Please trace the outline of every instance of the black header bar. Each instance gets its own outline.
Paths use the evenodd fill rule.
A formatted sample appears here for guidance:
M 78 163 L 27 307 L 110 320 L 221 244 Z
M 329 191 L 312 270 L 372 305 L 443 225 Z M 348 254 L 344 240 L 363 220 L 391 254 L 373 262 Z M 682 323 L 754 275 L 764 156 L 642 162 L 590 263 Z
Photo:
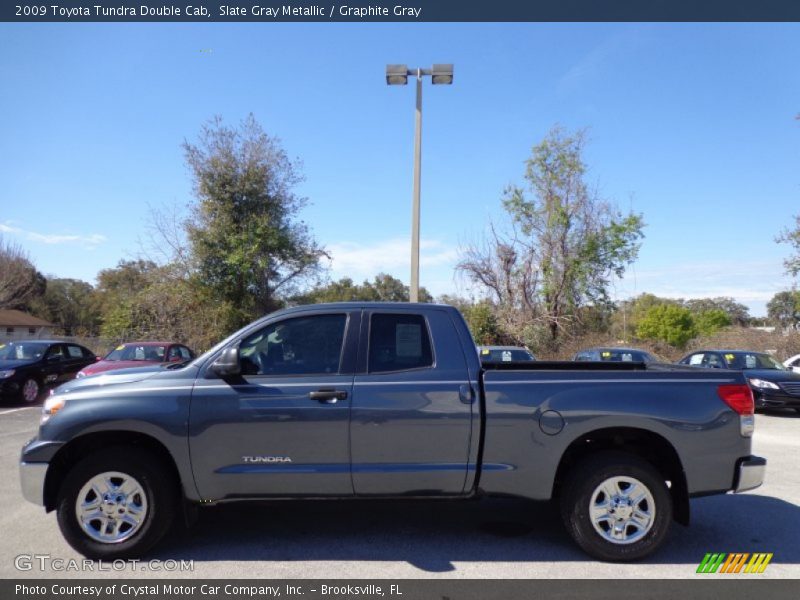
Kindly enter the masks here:
M 344 0 L 214 0 L 183 0 L 176 2 L 153 0 L 48 0 L 40 1 L 14 0 L 0 5 L 0 21 L 11 22 L 442 22 L 757 22 L 800 22 L 800 0 L 389 0 L 354 1 Z

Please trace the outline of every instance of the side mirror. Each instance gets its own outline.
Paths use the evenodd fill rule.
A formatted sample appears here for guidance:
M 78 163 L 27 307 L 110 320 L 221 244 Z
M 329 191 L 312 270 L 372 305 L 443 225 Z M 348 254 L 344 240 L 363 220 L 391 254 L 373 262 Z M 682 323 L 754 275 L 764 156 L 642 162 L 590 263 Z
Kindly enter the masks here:
M 225 349 L 215 361 L 211 364 L 211 371 L 222 378 L 237 376 L 241 374 L 241 368 L 239 358 L 239 352 L 237 347 L 231 347 Z

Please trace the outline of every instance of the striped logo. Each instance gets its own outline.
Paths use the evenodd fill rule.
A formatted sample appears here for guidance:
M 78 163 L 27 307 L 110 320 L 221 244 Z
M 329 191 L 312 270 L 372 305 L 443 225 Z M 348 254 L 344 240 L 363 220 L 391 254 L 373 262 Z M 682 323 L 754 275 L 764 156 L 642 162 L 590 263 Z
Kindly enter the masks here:
M 708 574 L 714 573 L 725 574 L 732 574 L 747 573 L 752 574 L 764 572 L 773 556 L 773 553 L 706 553 L 703 559 L 697 569 L 695 573 Z

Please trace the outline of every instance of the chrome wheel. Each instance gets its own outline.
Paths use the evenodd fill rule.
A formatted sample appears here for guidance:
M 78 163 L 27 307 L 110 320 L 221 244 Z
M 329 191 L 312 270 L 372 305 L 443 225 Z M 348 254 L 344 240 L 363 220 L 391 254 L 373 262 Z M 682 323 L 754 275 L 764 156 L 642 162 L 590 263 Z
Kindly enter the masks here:
M 589 514 L 594 530 L 606 540 L 616 544 L 631 544 L 643 538 L 654 525 L 656 513 L 656 505 L 651 491 L 638 479 L 628 476 L 609 477 L 596 487 L 590 498 Z
M 35 379 L 27 379 L 24 383 L 22 389 L 22 397 L 26 403 L 34 403 L 38 399 L 39 393 L 39 385 Z
M 101 473 L 93 477 L 81 488 L 75 503 L 75 515 L 82 530 L 93 539 L 100 542 L 112 544 L 121 542 L 133 536 L 141 527 L 147 516 L 148 508 L 147 497 L 141 484 L 134 478 L 124 473 L 115 471 Z

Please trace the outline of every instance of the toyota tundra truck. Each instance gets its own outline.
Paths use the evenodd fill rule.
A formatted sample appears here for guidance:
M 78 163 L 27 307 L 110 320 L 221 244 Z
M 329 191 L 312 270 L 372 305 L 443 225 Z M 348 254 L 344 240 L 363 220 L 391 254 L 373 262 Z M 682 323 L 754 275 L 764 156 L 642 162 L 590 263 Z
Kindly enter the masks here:
M 81 378 L 56 388 L 44 404 L 38 435 L 24 446 L 19 464 L 24 498 L 57 513 L 59 528 L 71 546 L 87 557 L 98 559 L 132 558 L 149 552 L 174 522 L 204 506 L 224 502 L 298 498 L 437 498 L 468 499 L 498 495 L 557 502 L 568 534 L 590 556 L 607 561 L 637 560 L 661 546 L 673 520 L 688 526 L 691 497 L 749 490 L 761 485 L 767 461 L 750 454 L 754 423 L 752 393 L 742 374 L 651 363 L 534 362 L 482 364 L 466 323 L 456 308 L 441 305 L 400 303 L 339 303 L 288 308 L 253 322 L 190 363 L 164 369 L 123 371 Z

